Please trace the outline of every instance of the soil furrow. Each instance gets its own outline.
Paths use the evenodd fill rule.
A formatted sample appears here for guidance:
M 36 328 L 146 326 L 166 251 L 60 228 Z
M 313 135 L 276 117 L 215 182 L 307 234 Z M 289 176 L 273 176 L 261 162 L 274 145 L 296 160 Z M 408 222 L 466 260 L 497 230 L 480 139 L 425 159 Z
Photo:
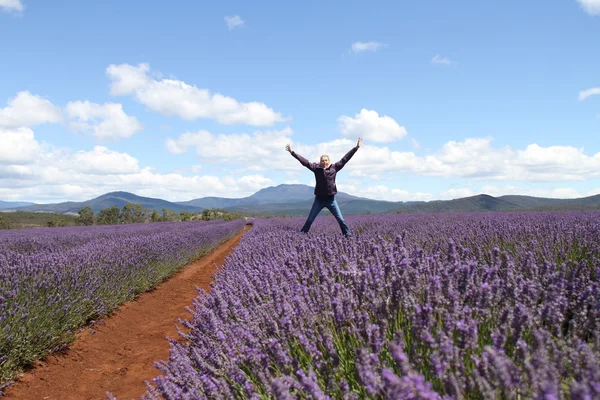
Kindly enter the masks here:
M 177 319 L 189 319 L 192 315 L 185 309 L 192 306 L 192 300 L 198 295 L 196 287 L 209 291 L 213 273 L 224 264 L 226 258 L 237 245 L 243 234 L 251 226 L 247 225 L 241 232 L 208 254 L 183 269 L 151 290 L 142 294 L 135 300 L 124 304 L 109 316 L 93 326 L 82 330 L 68 348 L 59 353 L 48 356 L 44 360 L 36 362 L 34 368 L 19 377 L 14 384 L 4 391 L 5 399 L 63 400 L 106 399 L 108 391 L 120 400 L 139 399 L 146 391 L 145 382 L 162 373 L 154 367 L 154 361 L 167 360 L 169 355 L 169 344 L 167 337 L 180 339 L 176 326 L 185 331 Z

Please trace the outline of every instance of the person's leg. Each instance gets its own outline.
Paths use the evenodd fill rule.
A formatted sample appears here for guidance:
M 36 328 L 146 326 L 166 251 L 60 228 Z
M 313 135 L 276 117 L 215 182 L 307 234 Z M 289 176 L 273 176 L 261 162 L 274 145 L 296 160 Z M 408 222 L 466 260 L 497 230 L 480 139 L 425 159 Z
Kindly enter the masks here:
M 324 206 L 324 205 L 316 196 L 311 209 L 311 210 L 305 223 L 302 229 L 301 228 L 301 232 L 307 233 L 309 231 L 312 224 L 316 218 L 317 216 Z
M 328 209 L 336 219 L 339 225 L 342 232 L 346 237 L 350 234 L 350 230 L 342 215 L 341 211 L 337 202 L 334 197 L 326 206 Z

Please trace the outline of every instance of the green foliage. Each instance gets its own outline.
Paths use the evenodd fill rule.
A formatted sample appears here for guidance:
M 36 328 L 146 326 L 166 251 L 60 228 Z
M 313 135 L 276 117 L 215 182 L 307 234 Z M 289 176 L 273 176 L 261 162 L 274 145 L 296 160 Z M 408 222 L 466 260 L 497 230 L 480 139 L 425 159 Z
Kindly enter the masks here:
M 97 225 L 114 225 L 119 223 L 120 210 L 117 206 L 113 206 L 106 209 L 102 209 L 99 213 L 97 219 Z
M 53 219 L 48 221 L 47 224 L 48 227 L 63 227 L 67 226 L 67 222 L 60 218 L 55 218 Z
M 170 209 L 164 208 L 162 210 L 163 214 L 162 215 L 162 221 L 167 222 L 171 222 L 178 221 L 179 219 L 179 215 L 174 211 Z
M 245 218 L 240 214 L 221 209 L 214 208 L 212 209 L 207 209 L 203 210 L 201 214 L 200 213 L 198 218 L 206 221 L 210 220 L 221 219 L 228 221 L 236 219 L 240 219 Z
M 73 226 L 77 225 L 77 217 L 73 215 L 52 213 L 16 211 L 17 212 L 5 212 L 0 215 L 0 229 L 11 229 L 34 228 L 53 226 Z
M 151 215 L 150 217 L 150 221 L 153 222 L 161 222 L 162 218 L 159 213 L 155 210 L 153 210 Z
M 190 212 L 186 211 L 183 211 L 179 214 L 182 221 L 190 221 L 192 218 L 192 214 Z
M 93 210 L 89 207 L 87 207 L 87 206 L 83 208 L 78 212 L 79 216 L 76 222 L 80 225 L 89 226 L 94 224 L 94 214 Z
M 144 208 L 141 204 L 133 203 L 128 203 L 121 209 L 119 217 L 119 221 L 126 224 L 135 223 L 142 223 L 146 221 L 148 210 Z

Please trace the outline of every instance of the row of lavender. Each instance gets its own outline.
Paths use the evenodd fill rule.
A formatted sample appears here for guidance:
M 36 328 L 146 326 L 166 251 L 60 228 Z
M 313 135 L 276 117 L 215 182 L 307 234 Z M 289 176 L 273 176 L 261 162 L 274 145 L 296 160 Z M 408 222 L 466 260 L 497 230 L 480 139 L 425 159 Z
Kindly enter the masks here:
M 320 217 L 307 236 L 298 232 L 302 219 L 259 220 L 243 239 L 218 276 L 211 293 L 203 293 L 196 299 L 187 344 L 173 342 L 169 360 L 156 363 L 163 373 L 153 381 L 144 399 L 314 398 L 319 399 L 444 399 L 545 398 L 600 399 L 600 212 L 594 212 L 547 213 L 399 215 L 347 217 L 356 236 L 344 239 L 332 217 Z
M 77 328 L 108 313 L 121 304 L 158 283 L 185 265 L 241 230 L 246 222 L 240 220 L 229 222 L 206 222 L 143 224 L 115 226 L 81 227 L 0 231 L 0 389 L 24 366 L 63 346 L 71 340 Z

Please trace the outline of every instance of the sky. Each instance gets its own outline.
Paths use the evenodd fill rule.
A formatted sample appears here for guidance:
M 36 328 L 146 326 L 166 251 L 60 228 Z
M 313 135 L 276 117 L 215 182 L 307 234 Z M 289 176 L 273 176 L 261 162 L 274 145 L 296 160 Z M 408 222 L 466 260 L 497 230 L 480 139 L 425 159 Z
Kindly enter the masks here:
M 389 201 L 446 200 L 481 194 L 496 196 L 514 194 L 553 198 L 578 198 L 600 193 L 600 0 L 546 0 L 314 1 L 145 1 L 0 0 L 0 200 L 45 203 L 88 200 L 114 190 L 179 202 L 209 196 L 244 198 L 265 187 L 295 183 L 314 186 L 314 175 L 285 150 L 286 144 L 312 162 L 327 153 L 334 163 L 354 147 L 362 136 L 362 145 L 337 176 L 337 190 L 358 196 Z

